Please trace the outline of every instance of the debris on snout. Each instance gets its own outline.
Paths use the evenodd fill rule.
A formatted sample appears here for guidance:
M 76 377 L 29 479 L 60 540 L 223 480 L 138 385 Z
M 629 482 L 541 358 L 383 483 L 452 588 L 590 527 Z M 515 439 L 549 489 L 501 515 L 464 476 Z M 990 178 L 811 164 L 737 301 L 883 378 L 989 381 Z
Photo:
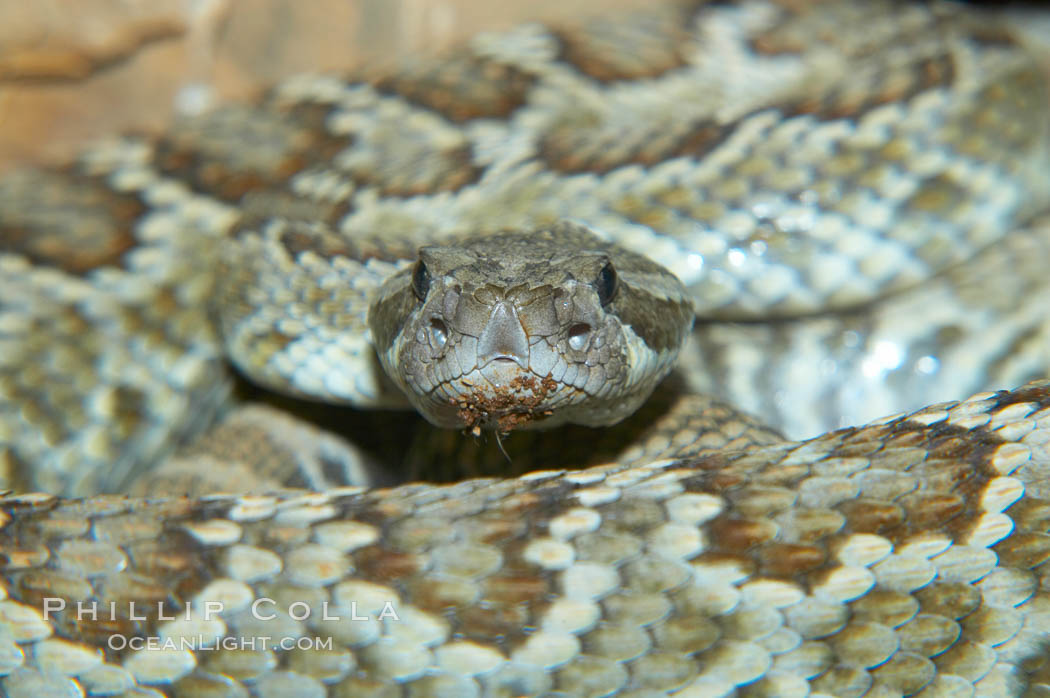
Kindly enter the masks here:
M 498 433 L 506 434 L 515 429 L 549 417 L 554 412 L 550 409 L 539 409 L 549 396 L 558 390 L 558 384 L 549 374 L 542 379 L 532 376 L 517 376 L 505 386 L 472 391 L 470 395 L 456 399 L 450 400 L 466 430 L 475 436 L 479 436 L 482 428 L 494 428 Z

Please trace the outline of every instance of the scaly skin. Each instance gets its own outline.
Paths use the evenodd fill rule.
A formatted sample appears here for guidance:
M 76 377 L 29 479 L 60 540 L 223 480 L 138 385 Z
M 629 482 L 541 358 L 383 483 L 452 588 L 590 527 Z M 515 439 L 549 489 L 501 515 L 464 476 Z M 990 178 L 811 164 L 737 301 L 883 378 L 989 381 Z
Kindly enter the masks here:
M 1046 202 L 1046 112 L 1040 75 L 1003 33 L 944 11 L 842 2 L 816 12 L 755 2 L 665 12 L 645 26 L 596 24 L 593 35 L 524 29 L 448 61 L 362 86 L 310 79 L 289 82 L 265 105 L 224 109 L 158 138 L 99 148 L 64 172 L 18 173 L 0 181 L 0 472 L 10 488 L 90 495 L 122 487 L 230 406 L 226 351 L 249 373 L 269 361 L 298 369 L 271 381 L 301 393 L 329 374 L 328 352 L 341 351 L 336 389 L 358 405 L 388 397 L 362 322 L 372 294 L 422 243 L 474 229 L 533 229 L 575 215 L 634 250 L 664 256 L 689 285 L 702 325 L 686 368 L 704 367 L 716 393 L 747 398 L 781 424 L 835 422 L 880 405 L 883 393 L 952 395 L 1047 372 L 1047 218 L 1023 227 Z M 186 450 L 142 486 L 149 497 L 12 495 L 3 498 L 0 685 L 8 695 L 102 694 L 567 695 L 1042 695 L 1050 691 L 1050 453 L 1050 384 L 1043 382 L 792 443 L 728 408 L 704 404 L 653 430 L 627 461 L 576 472 L 372 490 L 289 491 L 236 460 Z M 226 341 L 210 322 L 220 246 L 227 262 L 261 264 L 274 281 L 243 295 L 249 318 L 280 316 L 256 344 Z M 319 478 L 343 447 L 296 426 L 282 432 L 291 460 L 311 454 Z M 237 494 L 165 499 L 180 475 L 200 480 L 231 463 Z M 211 434 L 263 465 L 252 421 L 228 421 Z M 808 389 L 778 402 L 777 394 L 799 383 Z M 235 263 L 218 280 L 238 283 Z M 925 394 L 930 374 L 945 384 Z
M 942 405 L 865 427 L 840 430 L 806 442 L 785 442 L 694 458 L 440 486 L 412 485 L 385 490 L 169 499 L 5 497 L 0 547 L 5 557 L 3 688 L 11 695 L 68 695 L 82 689 L 131 695 L 134 683 L 179 695 L 497 696 L 540 695 L 724 695 L 773 696 L 818 695 L 1042 695 L 1050 686 L 1050 381 Z M 119 651 L 132 638 L 155 638 L 153 649 Z M 97 620 L 75 611 L 79 601 L 99 602 Z M 211 645 L 208 650 L 182 648 L 183 640 Z M 205 618 L 208 601 L 223 611 Z

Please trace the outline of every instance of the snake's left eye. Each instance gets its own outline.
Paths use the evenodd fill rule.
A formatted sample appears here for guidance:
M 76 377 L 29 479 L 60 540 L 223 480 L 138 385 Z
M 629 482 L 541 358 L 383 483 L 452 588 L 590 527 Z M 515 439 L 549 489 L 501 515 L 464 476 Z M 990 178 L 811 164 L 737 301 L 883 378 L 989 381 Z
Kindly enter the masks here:
M 412 274 L 412 287 L 415 294 L 420 301 L 424 301 L 430 288 L 431 279 L 429 271 L 423 261 L 419 260 L 414 266 Z
M 597 275 L 595 282 L 595 286 L 602 306 L 608 305 L 613 299 L 618 287 L 618 278 L 615 270 L 610 261 L 604 265 Z

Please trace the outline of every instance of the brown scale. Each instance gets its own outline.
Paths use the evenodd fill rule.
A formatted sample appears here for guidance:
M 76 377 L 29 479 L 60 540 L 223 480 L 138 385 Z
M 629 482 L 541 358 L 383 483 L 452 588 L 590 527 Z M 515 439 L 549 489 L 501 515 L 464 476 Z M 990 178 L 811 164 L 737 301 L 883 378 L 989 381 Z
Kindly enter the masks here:
M 178 178 L 197 190 L 231 203 L 239 202 L 247 193 L 269 188 L 280 191 L 291 176 L 310 166 L 325 164 L 350 144 L 348 137 L 332 135 L 324 126 L 324 119 L 331 111 L 330 105 L 300 104 L 292 108 L 280 109 L 276 104 L 269 110 L 251 110 L 240 107 L 227 108 L 183 123 L 156 145 L 156 165 L 161 172 Z M 236 165 L 237 160 L 251 155 L 252 138 L 267 138 L 266 128 L 275 128 L 286 137 L 283 152 L 268 164 L 258 163 L 249 170 Z M 226 121 L 231 119 L 236 126 L 232 128 Z M 267 143 L 271 147 L 274 143 L 271 138 Z
M 898 69 L 890 75 L 881 75 L 881 83 L 862 90 L 851 84 L 842 85 L 828 92 L 783 105 L 778 109 L 787 117 L 810 115 L 825 121 L 844 119 L 858 121 L 868 112 L 882 105 L 893 103 L 904 103 L 919 94 L 936 87 L 951 85 L 955 78 L 954 62 L 950 55 L 944 55 L 922 59 L 908 70 Z
M 93 620 L 85 613 L 78 616 L 75 606 L 71 609 L 54 614 L 56 629 L 61 636 L 82 638 L 82 641 L 106 648 L 111 638 L 145 637 L 146 633 L 139 623 L 117 614 L 110 615 L 108 605 L 99 604 L 97 620 Z M 119 656 L 119 652 L 107 652 Z
M 957 640 L 961 631 L 956 623 L 940 616 L 928 615 L 915 619 L 898 631 L 901 636 L 901 650 L 915 652 L 927 657 L 935 656 L 942 653 L 951 647 Z
M 519 604 L 502 604 L 498 601 L 494 601 L 486 594 L 486 604 L 482 606 L 469 606 L 456 612 L 459 623 L 459 631 L 465 637 L 481 641 L 490 638 L 501 640 L 519 641 L 523 633 L 522 628 L 527 627 L 529 620 L 528 608 Z
M 749 46 L 757 55 L 772 56 L 791 54 L 805 54 L 817 44 L 832 46 L 838 52 L 850 57 L 865 56 L 880 48 L 878 34 L 870 36 L 858 32 L 842 33 L 841 26 L 863 27 L 865 17 L 876 23 L 890 14 L 901 11 L 905 6 L 900 3 L 880 0 L 863 4 L 840 3 L 835 0 L 775 0 L 773 4 L 781 7 L 783 15 L 773 22 L 771 28 L 749 39 Z M 927 36 L 943 31 L 950 21 L 938 14 L 932 13 L 916 26 L 894 28 L 897 45 L 908 45 Z
M 1000 559 L 1001 563 L 1018 568 L 1035 568 L 1050 559 L 1050 536 L 1045 533 L 1031 531 L 1016 534 L 1000 542 L 993 547 Z M 1014 514 L 1013 508 L 1010 514 Z
M 56 268 L 74 275 L 82 275 L 101 267 L 121 267 L 123 255 L 137 244 L 133 231 L 136 220 L 147 210 L 137 196 L 115 192 L 102 179 L 81 174 L 74 171 L 60 172 L 25 172 L 9 176 L 2 181 L 3 188 L 17 187 L 13 192 L 6 193 L 0 188 L 0 198 L 17 197 L 20 206 L 0 209 L 0 251 L 24 255 L 34 263 Z
M 588 126 L 573 121 L 556 124 L 543 134 L 538 145 L 538 156 L 550 170 L 566 174 L 589 172 L 604 174 L 623 166 L 634 164 L 650 167 L 674 157 L 688 155 L 698 157 L 712 150 L 727 138 L 733 129 L 707 121 L 698 122 L 687 135 L 676 141 L 652 140 L 642 140 L 627 154 L 618 153 L 623 144 L 618 134 L 610 134 L 606 143 L 600 133 L 601 124 L 597 123 Z M 601 141 L 590 140 L 596 130 Z M 590 139 L 585 144 L 578 141 L 580 137 Z
M 444 60 L 432 61 L 407 66 L 395 74 L 373 80 L 373 84 L 378 90 L 401 97 L 412 103 L 437 112 L 450 121 L 458 123 L 480 118 L 506 118 L 526 101 L 528 93 L 536 79 L 519 68 L 465 51 L 460 51 L 447 56 Z
M 133 621 L 154 624 L 163 616 L 169 616 L 184 609 L 183 603 L 172 600 L 172 596 L 176 591 L 183 592 L 188 590 L 172 584 L 166 580 L 154 580 L 142 577 L 109 579 L 104 577 L 96 582 L 98 598 L 100 602 L 98 615 L 100 623 L 104 614 L 102 610 L 112 602 L 127 615 L 124 619 L 131 621 L 130 601 L 135 603 L 135 615 L 147 619 L 144 621 Z
M 494 603 L 510 606 L 523 604 L 531 600 L 544 597 L 548 589 L 549 581 L 538 575 L 527 575 L 523 574 L 515 576 L 501 573 L 485 578 L 482 585 L 484 598 Z
M 850 604 L 850 609 L 853 620 L 860 622 L 872 622 L 891 627 L 897 627 L 914 619 L 919 610 L 919 603 L 910 595 L 895 591 L 876 589 Z
M 569 31 L 554 32 L 562 48 L 559 57 L 587 76 L 604 83 L 655 78 L 685 65 L 683 54 L 690 36 L 686 29 L 692 21 L 690 8 L 675 5 L 635 12 L 627 21 L 608 21 L 598 17 L 587 24 Z M 624 51 L 623 46 L 631 46 L 631 51 Z
M 844 524 L 845 519 L 839 512 L 828 509 L 793 509 L 779 515 L 778 520 L 783 527 L 792 532 L 792 540 L 795 544 L 804 546 L 818 541 L 839 531 Z
M 762 574 L 777 577 L 792 577 L 815 570 L 825 564 L 827 557 L 827 553 L 821 546 L 813 545 L 776 543 L 769 543 L 760 547 L 757 552 L 758 556 L 758 568 Z
M 304 170 L 315 167 L 328 168 L 333 158 L 353 143 L 351 137 L 332 135 L 323 123 L 332 110 L 330 105 L 309 102 L 285 105 L 272 98 L 259 109 L 234 108 L 205 115 L 185 122 L 157 144 L 155 165 L 163 173 L 187 182 L 193 189 L 239 206 L 240 214 L 235 230 L 253 226 L 273 217 L 334 223 L 351 211 L 349 201 L 314 201 L 287 190 L 288 179 Z M 240 130 L 254 123 L 260 131 L 272 123 L 286 135 L 285 151 L 268 164 L 238 165 L 237 160 L 252 152 L 251 131 Z M 223 125 L 223 119 L 236 116 L 237 130 Z
M 399 552 L 387 549 L 378 545 L 372 545 L 353 552 L 352 558 L 354 566 L 365 578 L 379 582 L 400 580 L 418 572 L 425 566 L 425 562 L 420 555 Z
M 438 175 L 425 179 L 419 178 L 420 170 L 407 168 L 402 168 L 391 173 L 372 171 L 355 173 L 354 180 L 363 187 L 374 186 L 383 196 L 404 197 L 433 194 L 440 192 L 456 192 L 465 187 L 478 181 L 483 173 L 482 169 L 473 165 L 473 151 L 469 146 L 463 145 L 450 148 L 435 155 L 429 152 L 426 157 L 439 157 L 442 161 L 442 167 Z
M 156 538 L 127 544 L 125 548 L 135 567 L 144 575 L 159 579 L 189 580 L 201 577 L 203 572 L 202 561 L 197 554 L 197 547 L 184 532 L 170 531 Z M 162 540 L 163 545 L 157 543 Z
M 931 681 L 936 671 L 934 667 L 924 658 L 909 654 L 905 652 L 896 652 L 892 658 L 872 671 L 873 677 L 889 690 L 898 690 L 903 695 L 910 695 L 920 690 Z
M 412 596 L 415 604 L 424 610 L 439 613 L 451 612 L 470 606 L 476 597 L 477 591 L 475 584 L 469 581 L 460 579 L 430 579 L 418 576 L 404 583 L 404 589 Z
M 399 239 L 393 235 L 375 236 L 371 237 L 342 235 L 326 227 L 300 221 L 289 221 L 278 237 L 280 242 L 291 257 L 295 258 L 305 252 L 313 253 L 326 260 L 344 257 L 363 264 L 372 259 L 391 262 L 413 257 L 417 254 L 418 244 L 406 239 Z
M 893 502 L 866 502 L 858 500 L 841 505 L 848 518 L 852 513 L 862 530 L 874 528 L 893 542 L 907 538 L 919 531 L 942 529 L 961 537 L 974 522 L 980 495 L 989 480 L 998 475 L 986 464 L 988 456 L 1003 442 L 997 435 L 979 430 L 968 430 L 948 425 L 928 426 L 901 421 L 880 428 L 890 437 L 915 430 L 924 434 L 928 455 L 922 464 L 906 471 L 922 477 L 928 489 L 921 492 L 905 494 Z
M 30 570 L 21 575 L 17 581 L 21 597 L 30 603 L 40 608 L 44 607 L 45 599 L 60 599 L 65 602 L 67 609 L 76 607 L 77 602 L 87 601 L 93 596 L 94 592 L 91 586 L 87 581 L 75 576 L 68 576 L 53 570 Z
M 858 499 L 840 504 L 838 510 L 845 515 L 850 530 L 861 533 L 883 534 L 887 531 L 897 527 L 905 520 L 905 513 L 901 506 L 887 502 Z
M 628 152 L 622 152 L 623 144 L 618 134 L 609 134 L 607 144 L 601 132 L 602 123 L 584 124 L 578 123 L 582 116 L 556 123 L 543 134 L 538 145 L 538 157 L 552 170 L 567 174 L 586 172 L 607 173 L 617 168 L 632 164 L 650 167 L 674 157 L 690 156 L 699 159 L 727 140 L 733 131 L 733 127 L 708 119 L 693 124 L 687 134 L 672 141 L 654 138 L 641 140 Z M 781 104 L 770 104 L 761 109 L 776 109 L 786 116 L 811 115 L 823 120 L 847 118 L 858 121 L 867 112 L 881 105 L 906 100 L 933 87 L 951 84 L 955 77 L 951 56 L 944 55 L 920 60 L 913 70 L 895 70 L 890 81 L 883 75 L 884 84 L 873 89 L 858 90 L 852 82 L 812 97 Z M 660 228 L 659 221 L 648 219 L 644 223 Z

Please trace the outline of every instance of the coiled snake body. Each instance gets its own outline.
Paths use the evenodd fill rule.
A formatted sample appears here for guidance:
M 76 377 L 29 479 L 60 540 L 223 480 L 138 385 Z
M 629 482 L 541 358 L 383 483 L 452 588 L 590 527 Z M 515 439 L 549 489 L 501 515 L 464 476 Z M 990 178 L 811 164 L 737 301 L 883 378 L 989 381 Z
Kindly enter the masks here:
M 1050 383 L 960 397 L 1046 375 L 1050 342 L 1045 264 L 1050 247 L 1047 98 L 1042 74 L 1005 31 L 954 6 L 835 2 L 808 7 L 756 1 L 659 9 L 563 31 L 531 26 L 477 39 L 463 52 L 363 83 L 308 76 L 287 82 L 257 107 L 229 107 L 183 123 L 159 140 L 123 139 L 97 146 L 66 171 L 19 171 L 0 180 L 0 454 L 7 488 L 54 494 L 11 494 L 0 500 L 5 599 L 0 602 L 0 674 L 8 695 L 590 695 L 1043 695 L 1050 687 Z M 370 408 L 410 402 L 435 424 L 473 431 L 617 423 L 635 410 L 680 355 L 685 393 L 637 435 L 637 417 L 609 429 L 630 438 L 610 465 L 391 490 L 346 486 L 375 459 L 342 438 L 272 408 L 236 406 L 227 360 L 256 383 L 294 396 Z M 947 399 L 912 413 L 795 441 L 699 392 L 727 399 L 798 437 Z M 543 465 L 542 441 L 566 451 L 570 432 L 539 432 L 528 447 Z M 183 486 L 215 495 L 164 498 Z M 133 488 L 147 497 L 100 494 Z

